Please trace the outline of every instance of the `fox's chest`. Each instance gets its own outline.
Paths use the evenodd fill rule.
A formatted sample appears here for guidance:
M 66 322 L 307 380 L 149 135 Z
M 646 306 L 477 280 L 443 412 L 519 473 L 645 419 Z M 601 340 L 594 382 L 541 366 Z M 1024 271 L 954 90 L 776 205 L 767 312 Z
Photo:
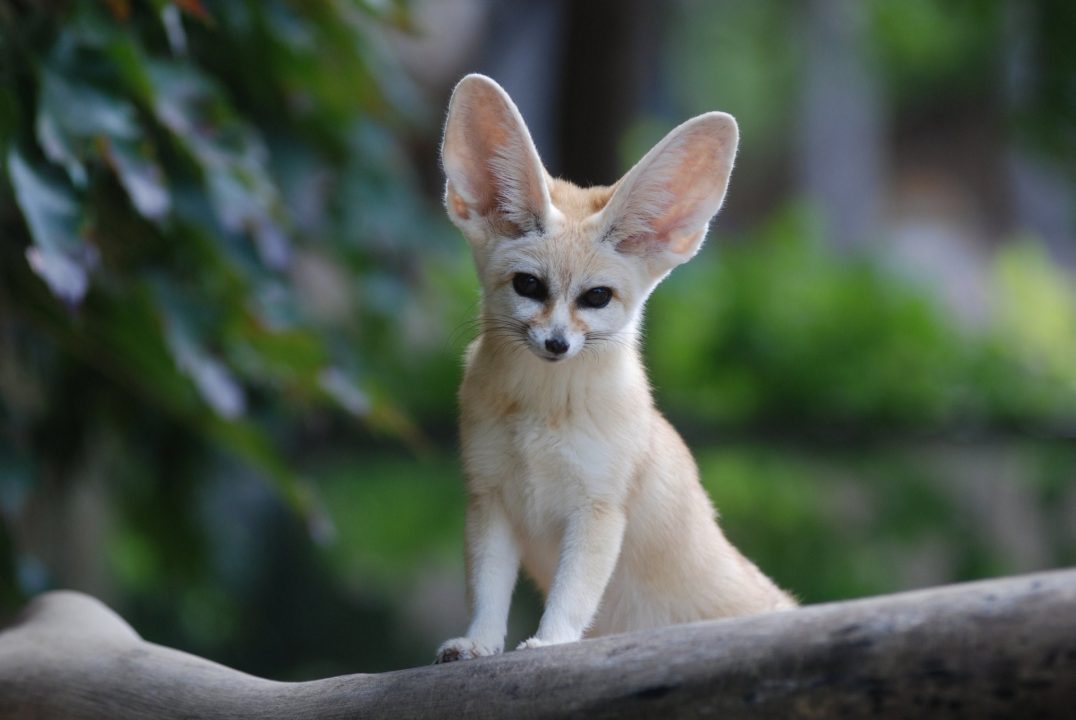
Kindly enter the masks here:
M 632 476 L 647 443 L 650 402 L 644 375 L 632 356 L 606 356 L 600 365 L 577 364 L 571 367 L 556 367 L 520 357 L 510 364 L 497 356 L 483 354 L 481 345 L 470 355 L 461 393 L 461 434 L 467 477 L 473 493 L 500 495 L 517 531 L 524 539 L 560 532 L 567 519 L 589 504 L 597 501 L 622 506 Z
M 506 425 L 504 453 L 513 458 L 514 470 L 500 478 L 500 493 L 511 524 L 521 543 L 524 567 L 542 590 L 548 592 L 557 563 L 565 529 L 570 517 L 598 495 L 608 496 L 616 483 L 615 471 L 606 460 L 610 451 L 607 440 L 583 428 L 564 427 L 555 429 L 538 420 L 518 419 Z
M 541 534 L 559 526 L 581 504 L 598 498 L 609 500 L 620 494 L 624 481 L 624 459 L 628 453 L 617 447 L 617 440 L 587 418 L 551 417 L 521 412 L 484 422 L 465 437 L 464 451 L 470 482 L 498 491 L 517 528 L 529 534 Z
M 522 416 L 505 421 L 502 451 L 514 459 L 515 471 L 502 479 L 502 488 L 507 504 L 518 509 L 528 525 L 542 526 L 562 519 L 589 496 L 602 491 L 603 477 L 608 477 L 604 459 L 609 453 L 607 440 L 589 429 L 567 421 L 552 424 L 547 418 Z

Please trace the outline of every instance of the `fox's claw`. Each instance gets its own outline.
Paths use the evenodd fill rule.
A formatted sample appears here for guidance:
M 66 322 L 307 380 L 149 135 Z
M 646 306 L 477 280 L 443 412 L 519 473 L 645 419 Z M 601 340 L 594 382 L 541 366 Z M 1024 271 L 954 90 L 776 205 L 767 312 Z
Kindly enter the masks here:
M 470 638 L 462 637 L 448 640 L 438 649 L 435 660 L 435 664 L 440 664 L 462 660 L 468 660 L 480 657 L 498 654 L 501 649 L 482 645 Z
M 532 637 L 518 644 L 517 650 L 531 649 L 548 646 L 554 644 L 539 639 L 536 637 Z

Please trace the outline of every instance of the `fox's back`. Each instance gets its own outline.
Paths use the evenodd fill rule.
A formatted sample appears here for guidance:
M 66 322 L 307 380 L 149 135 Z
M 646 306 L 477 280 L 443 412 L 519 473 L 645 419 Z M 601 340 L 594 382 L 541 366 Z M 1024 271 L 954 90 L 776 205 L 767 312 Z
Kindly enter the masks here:
M 620 557 L 589 635 L 594 636 L 793 607 L 796 603 L 727 540 L 717 524 L 715 509 L 700 482 L 696 464 L 678 432 L 655 410 L 651 436 L 628 507 L 628 519 Z

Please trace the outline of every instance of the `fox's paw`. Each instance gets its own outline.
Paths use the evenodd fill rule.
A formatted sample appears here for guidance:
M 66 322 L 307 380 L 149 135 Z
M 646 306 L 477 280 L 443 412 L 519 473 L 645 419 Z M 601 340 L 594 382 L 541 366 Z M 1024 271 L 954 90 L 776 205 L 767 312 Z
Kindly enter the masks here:
M 438 649 L 435 660 L 435 664 L 439 664 L 472 659 L 479 657 L 493 655 L 500 653 L 501 649 L 484 645 L 470 638 L 462 637 L 448 640 Z
M 543 641 L 534 636 L 518 644 L 517 650 L 531 649 L 548 646 L 554 644 L 554 643 Z

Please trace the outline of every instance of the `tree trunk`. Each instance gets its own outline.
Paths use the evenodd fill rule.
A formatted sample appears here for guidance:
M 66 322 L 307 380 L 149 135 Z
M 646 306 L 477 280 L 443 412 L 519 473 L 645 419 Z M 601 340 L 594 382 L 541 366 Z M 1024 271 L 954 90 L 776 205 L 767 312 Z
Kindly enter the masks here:
M 653 717 L 782 718 L 1070 717 L 1076 702 L 1076 568 L 742 618 L 685 625 L 469 661 L 373 675 L 354 675 L 302 683 L 281 683 L 256 678 L 185 653 L 144 642 L 123 620 L 93 598 L 73 592 L 54 592 L 38 597 L 0 637 L 0 718 L 109 718 L 115 720 L 175 718 L 535 718 L 558 717 L 615 718 Z
M 869 6 L 856 0 L 812 0 L 803 5 L 806 55 L 800 138 L 802 171 L 805 192 L 823 214 L 829 237 L 838 250 L 853 255 L 869 247 L 879 236 L 886 164 L 883 150 L 886 145 L 880 92 L 869 48 L 868 28 Z

